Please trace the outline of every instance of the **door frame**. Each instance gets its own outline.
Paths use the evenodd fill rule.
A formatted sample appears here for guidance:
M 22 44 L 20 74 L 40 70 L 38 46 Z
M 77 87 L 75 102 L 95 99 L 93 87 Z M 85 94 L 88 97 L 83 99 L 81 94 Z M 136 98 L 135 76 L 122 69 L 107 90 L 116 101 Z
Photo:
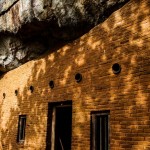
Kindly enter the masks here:
M 53 102 L 49 102 L 48 105 L 48 109 L 47 124 L 47 129 L 46 144 L 46 150 L 55 150 L 55 133 L 56 117 L 56 109 L 60 107 L 72 107 L 72 101 L 70 100 L 66 100 L 68 101 Z

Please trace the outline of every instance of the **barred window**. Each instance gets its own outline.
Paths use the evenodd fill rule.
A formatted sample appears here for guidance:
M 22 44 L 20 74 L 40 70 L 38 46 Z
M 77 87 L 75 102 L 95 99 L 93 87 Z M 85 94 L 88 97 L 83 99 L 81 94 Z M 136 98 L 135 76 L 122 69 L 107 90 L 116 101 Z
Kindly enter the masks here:
M 92 128 L 91 134 L 92 136 L 91 143 L 92 141 L 91 146 L 91 150 L 108 150 L 109 148 L 109 113 L 108 111 L 104 112 L 106 111 L 102 112 L 92 112 L 91 115 L 91 123 L 92 127 L 91 130 Z

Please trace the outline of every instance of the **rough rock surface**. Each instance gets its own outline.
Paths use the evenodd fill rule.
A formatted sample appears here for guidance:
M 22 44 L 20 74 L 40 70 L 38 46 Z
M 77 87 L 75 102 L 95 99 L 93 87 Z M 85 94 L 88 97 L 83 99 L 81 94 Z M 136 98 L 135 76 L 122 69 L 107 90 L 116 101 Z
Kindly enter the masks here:
M 15 68 L 28 61 L 39 56 L 47 50 L 52 48 L 56 46 L 61 40 L 67 41 L 68 40 L 72 40 L 80 36 L 99 23 L 104 21 L 110 14 L 121 7 L 130 0 L 0 0 L 0 72 L 6 72 Z

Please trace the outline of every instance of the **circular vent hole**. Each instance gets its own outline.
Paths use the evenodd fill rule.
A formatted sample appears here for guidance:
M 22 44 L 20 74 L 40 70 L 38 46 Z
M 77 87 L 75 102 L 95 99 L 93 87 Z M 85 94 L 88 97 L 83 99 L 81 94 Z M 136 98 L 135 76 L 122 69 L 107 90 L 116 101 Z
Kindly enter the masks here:
M 3 93 L 3 99 L 5 99 L 6 95 L 7 94 Z
M 31 92 L 32 94 L 34 90 L 34 87 L 33 86 L 29 86 L 31 87 L 29 88 Z
M 116 64 L 113 64 L 112 69 L 114 74 L 119 74 L 121 71 L 121 67 L 118 63 L 114 63 Z
M 17 97 L 18 93 L 18 90 L 15 90 L 15 94 Z
M 50 88 L 53 89 L 54 87 L 54 81 L 50 81 L 49 84 Z
M 77 81 L 78 83 L 81 82 L 82 78 L 82 75 L 79 73 L 78 72 L 75 76 L 76 83 Z

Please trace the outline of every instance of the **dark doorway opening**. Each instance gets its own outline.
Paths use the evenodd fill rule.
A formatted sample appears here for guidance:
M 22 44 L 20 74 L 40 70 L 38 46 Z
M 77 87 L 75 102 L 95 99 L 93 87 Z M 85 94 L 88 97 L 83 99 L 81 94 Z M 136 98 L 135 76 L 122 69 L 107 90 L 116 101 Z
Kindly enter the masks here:
M 71 127 L 72 121 L 71 123 L 72 117 L 72 113 L 71 115 L 72 109 L 71 107 L 59 107 L 57 108 L 56 109 L 56 117 L 55 134 L 55 150 L 71 150 Z
M 72 125 L 72 105 L 70 101 L 69 102 L 55 103 L 50 103 L 48 108 L 49 108 L 48 114 L 48 118 L 47 135 L 47 145 L 46 149 L 49 150 L 71 150 L 71 143 Z

